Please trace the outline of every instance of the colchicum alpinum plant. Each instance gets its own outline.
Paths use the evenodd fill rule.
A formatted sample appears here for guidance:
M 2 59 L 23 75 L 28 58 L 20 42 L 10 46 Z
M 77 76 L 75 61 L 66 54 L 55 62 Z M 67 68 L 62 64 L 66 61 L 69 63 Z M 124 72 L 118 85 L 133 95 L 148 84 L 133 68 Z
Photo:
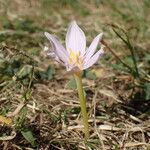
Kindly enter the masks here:
M 104 53 L 103 46 L 101 46 L 100 50 L 96 51 L 96 50 L 101 39 L 103 34 L 101 33 L 94 38 L 94 39 L 88 48 L 86 48 L 86 38 L 84 33 L 80 28 L 74 20 L 70 25 L 67 32 L 66 37 L 65 44 L 66 42 L 66 48 L 52 35 L 46 32 L 45 31 L 45 36 L 47 37 L 51 44 L 51 48 L 47 47 L 44 48 L 44 50 L 48 56 L 52 57 L 53 58 L 58 62 L 65 66 L 67 71 L 69 71 L 73 73 L 76 81 L 78 92 L 80 102 L 81 110 L 83 121 L 85 137 L 85 139 L 89 139 L 89 130 L 88 117 L 86 107 L 86 99 L 84 95 L 83 87 L 82 82 L 82 71 L 90 67 L 96 63 L 103 54 Z

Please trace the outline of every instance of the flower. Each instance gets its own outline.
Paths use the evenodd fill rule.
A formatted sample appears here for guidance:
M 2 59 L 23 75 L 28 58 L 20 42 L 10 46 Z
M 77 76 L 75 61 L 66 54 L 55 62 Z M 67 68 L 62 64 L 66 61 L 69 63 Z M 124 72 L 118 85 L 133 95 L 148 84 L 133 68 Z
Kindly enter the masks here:
M 100 40 L 101 40 L 103 34 L 101 33 L 95 37 L 90 46 L 88 47 L 90 48 L 86 48 L 86 38 L 84 33 L 80 28 L 74 20 L 70 25 L 67 32 L 66 37 L 65 44 L 66 42 L 66 50 L 64 47 L 55 37 L 47 32 L 45 32 L 45 36 L 47 37 L 51 44 L 51 50 L 49 47 L 45 47 L 44 50 L 47 54 L 49 56 L 55 58 L 55 60 L 59 62 L 65 66 L 67 70 L 67 71 L 78 70 L 84 70 L 90 67 L 95 64 L 102 55 L 104 52 L 103 48 L 105 47 L 103 46 L 101 46 L 100 50 L 96 51 L 97 48 Z

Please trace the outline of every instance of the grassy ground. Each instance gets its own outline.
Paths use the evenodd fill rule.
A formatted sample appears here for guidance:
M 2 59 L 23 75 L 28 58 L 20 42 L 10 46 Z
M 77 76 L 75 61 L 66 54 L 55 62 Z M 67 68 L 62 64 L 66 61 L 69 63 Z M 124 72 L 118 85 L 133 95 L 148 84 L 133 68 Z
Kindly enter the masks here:
M 145 150 L 150 150 L 150 56 L 149 48 L 150 30 L 149 24 L 150 20 L 150 0 L 92 0 L 86 0 L 82 1 L 76 0 L 43 0 L 39 1 L 35 0 L 24 1 L 16 0 L 1 0 L 0 3 L 0 149 L 7 150 L 33 149 L 46 150 Z M 86 33 L 88 44 L 89 45 L 91 40 L 100 32 L 104 33 L 103 43 L 105 46 L 105 56 L 92 68 L 84 72 L 83 81 L 87 98 L 87 104 L 89 116 L 90 130 L 91 135 L 89 140 L 85 142 L 83 137 L 81 117 L 80 116 L 80 109 L 74 80 L 71 76 L 67 74 L 64 68 L 53 60 L 46 58 L 43 52 L 43 47 L 49 43 L 43 34 L 45 30 L 56 35 L 64 42 L 66 30 L 71 20 L 76 20 L 80 26 Z

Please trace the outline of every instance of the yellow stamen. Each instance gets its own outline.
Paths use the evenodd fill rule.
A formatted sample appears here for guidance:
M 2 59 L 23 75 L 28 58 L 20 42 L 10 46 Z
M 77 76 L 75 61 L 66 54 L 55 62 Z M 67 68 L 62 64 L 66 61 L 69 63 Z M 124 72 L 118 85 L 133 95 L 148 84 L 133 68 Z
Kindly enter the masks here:
M 79 52 L 75 52 L 71 49 L 69 49 L 70 55 L 70 59 L 69 57 L 70 64 L 76 64 L 80 69 L 82 64 L 83 61 L 80 57 L 80 52 L 78 51 Z

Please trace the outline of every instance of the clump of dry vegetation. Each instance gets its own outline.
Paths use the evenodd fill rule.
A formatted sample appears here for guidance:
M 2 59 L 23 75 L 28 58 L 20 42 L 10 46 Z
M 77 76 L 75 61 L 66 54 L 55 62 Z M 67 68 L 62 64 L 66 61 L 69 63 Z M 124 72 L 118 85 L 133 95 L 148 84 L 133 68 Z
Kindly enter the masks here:
M 149 0 L 139 1 L 141 0 L 126 1 L 118 0 L 114 2 L 113 0 L 96 0 L 92 1 L 88 0 L 83 1 L 73 0 L 52 1 L 48 0 L 39 1 L 33 0 L 28 1 L 10 0 L 5 1 L 0 1 L 0 97 L 0 149 L 7 150 L 33 149 L 46 150 L 107 150 L 150 150 L 150 58 L 149 47 L 150 29 L 148 23 L 150 21 L 149 10 L 150 4 Z M 55 34 L 63 39 L 65 35 L 65 31 L 69 22 L 75 19 L 85 31 L 89 42 L 97 33 L 104 32 L 103 44 L 105 45 L 105 55 L 99 63 L 93 68 L 84 72 L 83 77 L 84 87 L 87 99 L 87 107 L 89 115 L 90 133 L 90 139 L 85 142 L 83 136 L 83 128 L 80 115 L 80 108 L 77 95 L 75 81 L 70 75 L 66 73 L 64 68 L 57 63 L 45 56 L 42 50 L 44 45 L 48 44 L 42 32 L 47 31 Z

